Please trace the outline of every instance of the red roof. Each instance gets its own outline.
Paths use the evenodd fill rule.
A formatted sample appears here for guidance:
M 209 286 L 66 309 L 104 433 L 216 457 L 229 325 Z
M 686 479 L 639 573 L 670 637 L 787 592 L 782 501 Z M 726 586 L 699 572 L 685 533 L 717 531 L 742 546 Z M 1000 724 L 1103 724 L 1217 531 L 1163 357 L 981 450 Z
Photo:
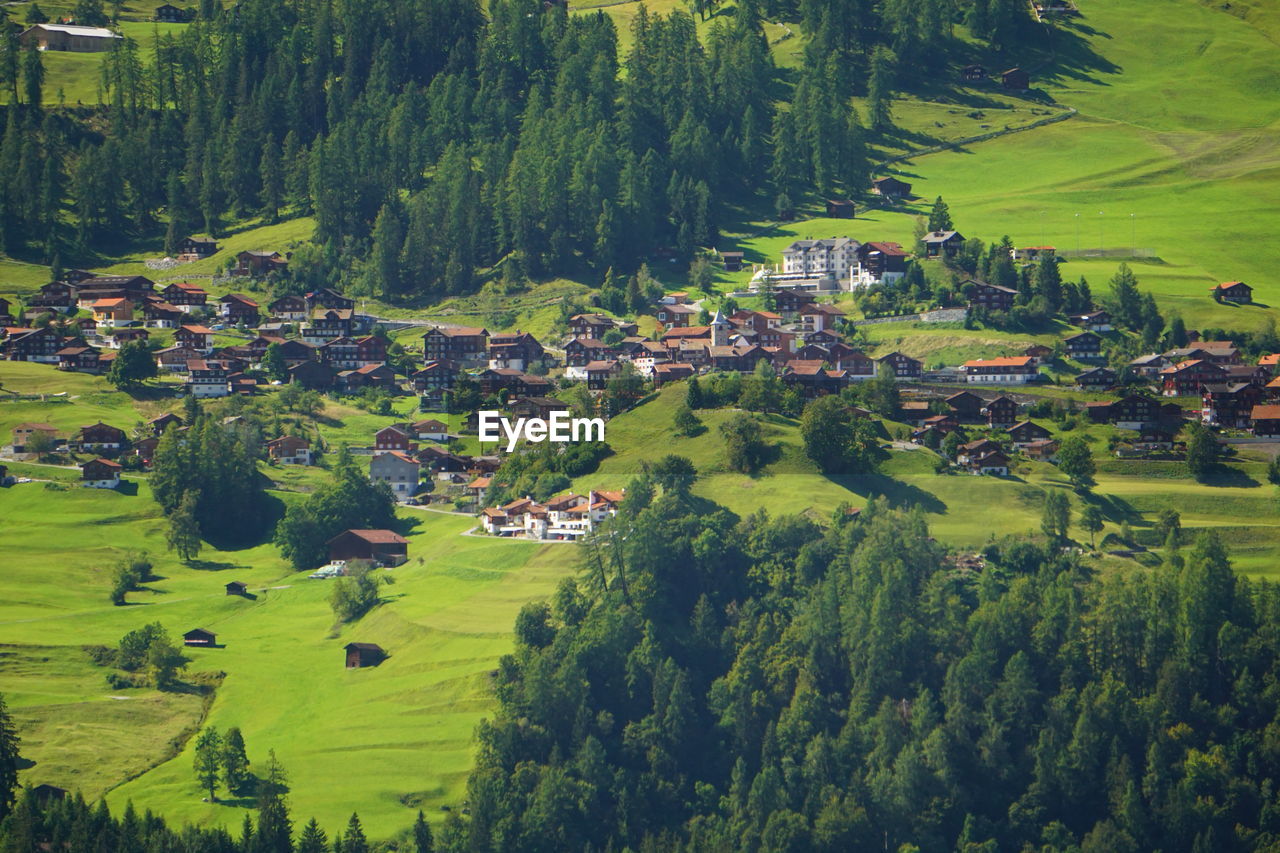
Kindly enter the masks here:
M 216 333 L 214 331 L 202 325 L 183 325 L 179 329 L 192 334 L 207 335 L 212 335 Z
M 350 534 L 372 544 L 407 544 L 408 540 L 393 531 L 384 529 L 353 529 L 345 531 L 338 536 Z
M 1254 406 L 1251 413 L 1251 420 L 1280 420 L 1280 405 L 1271 404 Z
M 1012 367 L 1028 367 L 1033 366 L 1034 359 L 1028 356 L 1014 356 L 1010 357 L 1000 357 L 992 359 L 981 359 L 968 361 L 963 364 L 964 367 L 1001 367 L 1005 366 Z

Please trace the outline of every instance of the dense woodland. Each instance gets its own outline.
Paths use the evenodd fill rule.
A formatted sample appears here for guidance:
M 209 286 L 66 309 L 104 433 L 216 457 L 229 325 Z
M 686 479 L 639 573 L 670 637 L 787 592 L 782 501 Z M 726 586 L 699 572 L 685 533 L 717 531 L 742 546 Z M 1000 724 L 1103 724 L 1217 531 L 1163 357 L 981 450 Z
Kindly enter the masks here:
M 1072 556 L 1030 541 L 1009 541 L 989 546 L 983 571 L 956 568 L 929 535 L 921 516 L 871 504 L 858 519 L 839 518 L 825 531 L 800 517 L 734 519 L 688 494 L 686 478 L 634 482 L 624 511 L 588 553 L 581 579 L 563 585 L 551 606 L 528 605 L 517 621 L 517 651 L 502 661 L 497 690 L 502 710 L 481 732 L 482 753 L 470 783 L 470 818 L 446 827 L 440 842 L 455 850 L 1083 850 L 1090 851 L 1276 849 L 1280 827 L 1277 676 L 1280 672 L 1280 597 L 1273 586 L 1235 578 L 1221 543 L 1210 535 L 1158 568 L 1097 575 Z
M 425 298 L 470 290 L 495 267 L 510 280 L 552 273 L 635 269 L 640 258 L 663 247 L 686 257 L 712 244 L 731 205 L 759 199 L 784 211 L 821 193 L 860 194 L 868 180 L 864 125 L 884 126 L 890 92 L 938 71 L 968 48 L 951 34 L 963 22 L 994 51 L 1004 49 L 1027 17 L 1017 0 L 890 0 L 886 2 L 743 0 L 713 20 L 703 44 L 690 14 L 637 14 L 631 51 L 620 57 L 614 23 L 605 13 L 575 15 L 537 0 L 492 0 L 485 17 L 477 0 L 244 0 L 226 11 L 209 2 L 179 35 L 157 35 L 151 62 L 131 38 L 104 58 L 101 85 L 105 106 L 58 105 L 45 87 L 41 55 L 18 47 L 15 25 L 0 40 L 0 82 L 11 102 L 0 114 L 0 252 L 79 265 L 138 240 L 164 240 L 168 251 L 189 231 L 211 233 L 252 216 L 315 215 L 317 240 L 294 257 L 292 277 L 299 286 L 334 284 L 390 298 Z M 809 37 L 801 70 L 784 75 L 775 69 L 762 27 L 763 16 L 800 23 Z M 852 94 L 870 94 L 872 115 L 863 120 L 849 104 Z M 704 18 L 719 4 L 693 3 Z

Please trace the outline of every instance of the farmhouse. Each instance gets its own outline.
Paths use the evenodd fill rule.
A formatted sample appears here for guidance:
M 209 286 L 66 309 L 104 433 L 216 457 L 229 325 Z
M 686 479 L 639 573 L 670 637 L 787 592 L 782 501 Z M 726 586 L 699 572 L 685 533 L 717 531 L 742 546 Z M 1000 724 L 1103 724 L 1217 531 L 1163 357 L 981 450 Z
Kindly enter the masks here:
M 103 367 L 99 351 L 95 348 L 87 346 L 70 346 L 59 350 L 56 354 L 58 361 L 57 370 L 93 373 L 99 373 Z
M 299 322 L 305 320 L 309 315 L 307 303 L 304 297 L 294 294 L 286 294 L 274 300 L 268 304 L 268 309 L 272 317 L 289 322 Z
M 1200 386 L 1207 383 L 1223 381 L 1227 376 L 1227 368 L 1205 359 L 1194 359 L 1180 362 L 1159 372 L 1159 377 L 1162 384 L 1162 393 L 1166 396 L 1182 396 L 1198 393 Z
M 970 458 L 966 467 L 972 474 L 979 475 L 1007 476 L 1009 472 L 1009 459 L 1001 450 L 997 449 L 983 452 Z
M 53 364 L 58 361 L 57 352 L 64 347 L 63 339 L 50 326 L 31 329 L 20 327 L 5 328 L 4 351 L 7 358 L 14 361 L 28 361 Z
M 195 628 L 183 634 L 183 641 L 185 646 L 200 647 L 214 647 L 217 645 L 215 633 L 203 629 Z
M 1107 332 L 1113 330 L 1111 315 L 1106 310 L 1097 310 L 1081 314 L 1074 315 L 1070 319 L 1073 324 L 1094 332 Z
M 214 331 L 202 325 L 183 325 L 175 331 L 174 337 L 178 345 L 186 347 L 198 353 L 206 355 L 212 352 Z
M 384 650 L 376 644 L 351 642 L 344 647 L 345 659 L 345 665 L 347 669 L 370 667 L 376 666 L 382 662 L 387 656 Z
M 20 34 L 19 41 L 24 47 L 32 43 L 40 50 L 83 52 L 98 52 L 110 50 L 123 37 L 106 28 L 53 24 L 35 24 Z
M 655 315 L 659 323 L 667 327 L 688 327 L 692 319 L 699 314 L 699 310 L 689 305 L 679 304 L 661 304 L 656 307 Z
M 1202 401 L 1201 418 L 1203 423 L 1234 429 L 1249 429 L 1252 409 L 1263 400 L 1264 391 L 1260 386 L 1251 382 L 1241 383 L 1215 383 L 1205 384 L 1201 389 Z
M 329 365 L 314 361 L 307 361 L 288 368 L 289 381 L 298 384 L 304 388 L 320 390 L 331 388 L 335 382 L 335 371 Z
M 398 566 L 406 561 L 408 540 L 393 531 L 384 529 L 349 529 L 330 539 L 327 544 L 330 561 L 367 560 L 381 566 Z
M 1218 301 L 1240 304 L 1248 304 L 1252 302 L 1252 288 L 1243 282 L 1236 281 L 1221 283 L 1210 290 L 1211 295 Z
M 501 367 L 512 368 L 523 371 L 529 368 L 536 362 L 541 362 L 545 357 L 545 349 L 534 335 L 518 330 L 513 333 L 501 333 L 491 335 L 488 340 L 488 367 Z
M 208 361 L 201 359 L 192 359 L 187 362 L 187 377 L 185 384 L 187 392 L 196 398 L 222 397 L 230 394 L 229 374 L 225 364 L 219 361 Z
M 409 452 L 412 448 L 408 426 L 401 424 L 394 424 L 383 428 L 376 432 L 374 437 L 373 454 L 375 456 L 394 451 Z
M 1075 378 L 1075 384 L 1078 388 L 1086 390 L 1094 390 L 1110 388 L 1116 384 L 1117 377 L 1114 371 L 1105 367 L 1097 367 L 1079 374 Z
M 88 488 L 97 488 L 114 489 L 119 485 L 122 466 L 115 462 L 106 459 L 98 458 L 81 463 L 81 485 Z
M 972 422 L 978 420 L 983 407 L 984 401 L 981 396 L 967 391 L 962 391 L 947 397 L 944 401 L 955 417 L 961 421 Z
M 419 440 L 427 440 L 441 442 L 447 441 L 449 437 L 447 425 L 439 420 L 430 419 L 414 422 L 409 426 L 413 437 Z

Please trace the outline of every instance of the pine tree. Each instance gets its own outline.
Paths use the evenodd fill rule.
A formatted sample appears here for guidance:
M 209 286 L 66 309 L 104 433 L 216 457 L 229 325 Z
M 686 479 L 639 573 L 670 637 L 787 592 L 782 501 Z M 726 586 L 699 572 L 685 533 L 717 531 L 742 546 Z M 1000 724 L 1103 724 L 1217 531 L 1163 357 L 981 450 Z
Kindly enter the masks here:
M 18 769 L 20 765 L 20 757 L 19 752 L 20 742 L 14 722 L 8 710 L 3 694 L 0 694 L 0 822 L 11 812 L 15 802 L 18 785 Z
M 178 507 L 168 516 L 168 527 L 166 538 L 169 550 L 176 552 L 181 560 L 189 562 L 198 556 L 202 546 L 199 523 L 196 514 L 196 496 L 194 491 L 187 491 L 183 495 Z
M 269 224 L 274 224 L 279 219 L 279 212 L 283 202 L 284 188 L 280 150 L 274 135 L 269 135 L 262 149 L 259 166 L 259 175 L 261 188 L 260 199 L 263 216 Z M 395 250 L 399 250 L 398 244 Z
M 40 52 L 36 40 L 32 39 L 27 44 L 24 53 L 22 71 L 27 106 L 36 109 L 41 108 L 43 99 L 43 88 L 45 77 L 45 70 Z
M 890 99 L 893 79 L 896 72 L 896 58 L 891 50 L 881 45 L 876 47 L 872 54 L 870 74 L 868 86 L 868 119 L 871 129 L 880 132 L 891 125 Z
M 429 825 L 425 820 L 424 813 L 420 809 L 417 814 L 413 829 L 413 836 L 415 847 L 414 853 L 434 853 L 434 839 Z
M 357 814 L 353 812 L 342 838 L 342 845 L 343 853 L 369 853 L 369 846 Z
M 928 228 L 930 232 L 953 230 L 954 227 L 948 207 L 940 194 L 936 199 L 931 209 L 928 221 Z
M 295 853 L 328 853 L 329 848 L 327 835 L 313 817 L 304 827 L 299 837 Z
M 243 737 L 239 727 L 231 727 L 226 732 L 223 739 L 221 760 L 223 781 L 227 789 L 234 794 L 243 793 L 249 781 L 253 778 L 249 772 L 249 762 Z

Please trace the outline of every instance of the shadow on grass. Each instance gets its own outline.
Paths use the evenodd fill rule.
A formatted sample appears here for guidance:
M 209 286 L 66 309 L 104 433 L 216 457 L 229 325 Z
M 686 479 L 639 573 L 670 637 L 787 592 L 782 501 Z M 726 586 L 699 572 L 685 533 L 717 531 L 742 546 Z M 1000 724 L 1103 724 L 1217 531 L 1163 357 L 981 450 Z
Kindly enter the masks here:
M 935 495 L 911 484 L 905 483 L 882 474 L 843 475 L 839 474 L 825 475 L 828 480 L 853 493 L 865 492 L 867 500 L 877 497 L 885 497 L 893 507 L 919 506 L 927 512 L 941 514 L 947 512 L 947 504 Z
M 1198 481 L 1203 485 L 1214 487 L 1254 488 L 1262 486 L 1260 482 L 1239 469 L 1223 465 L 1218 465 L 1203 478 Z

